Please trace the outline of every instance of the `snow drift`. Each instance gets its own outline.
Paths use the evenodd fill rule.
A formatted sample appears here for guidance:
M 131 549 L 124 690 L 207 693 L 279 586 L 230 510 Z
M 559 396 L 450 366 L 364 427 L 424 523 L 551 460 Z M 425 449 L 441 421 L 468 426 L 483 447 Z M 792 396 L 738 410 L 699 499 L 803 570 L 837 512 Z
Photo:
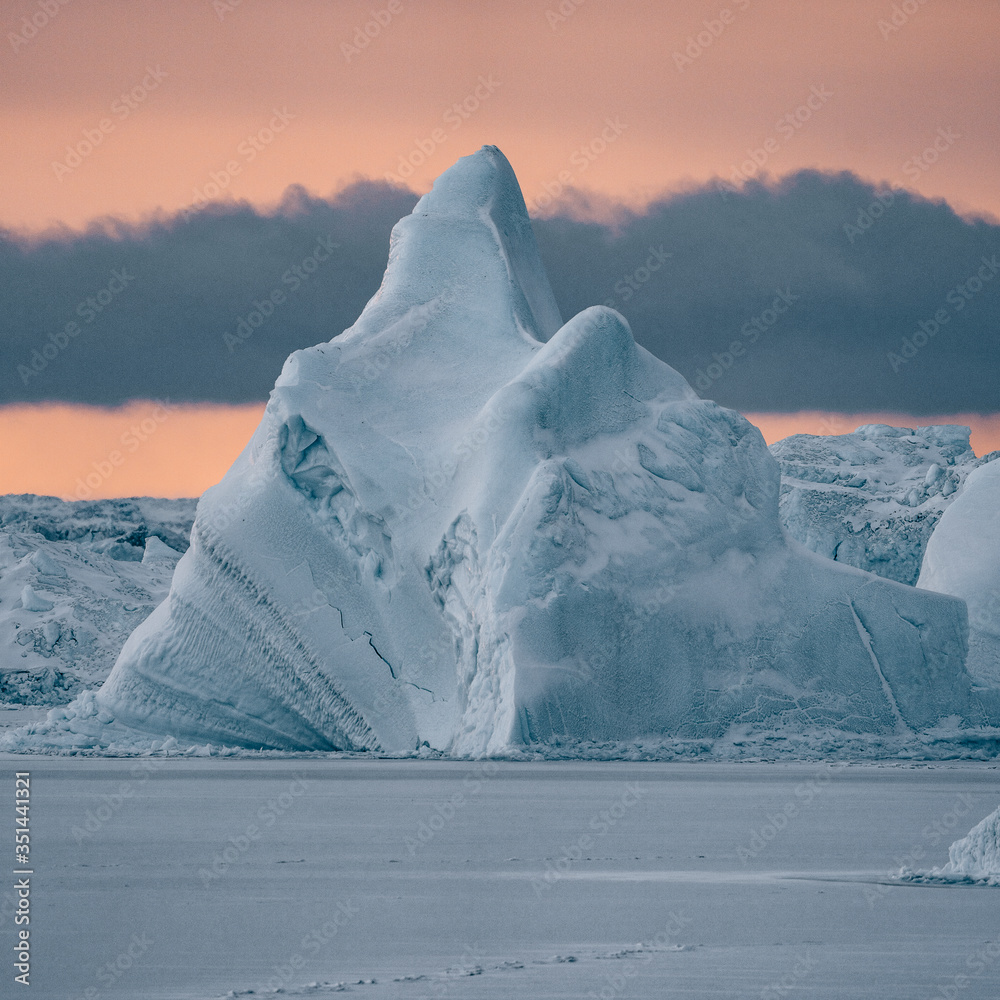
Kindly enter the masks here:
M 458 754 L 497 753 L 516 745 L 625 740 L 650 735 L 709 740 L 764 728 L 907 734 L 949 718 L 957 726 L 989 722 L 965 672 L 967 615 L 962 601 L 900 585 L 818 557 L 784 536 L 778 517 L 779 471 L 759 432 L 738 414 L 698 397 L 678 373 L 635 344 L 625 319 L 609 308 L 591 307 L 563 324 L 541 264 L 517 179 L 499 149 L 486 147 L 450 168 L 394 230 L 383 285 L 349 331 L 287 359 L 258 430 L 224 479 L 201 498 L 188 550 L 177 566 L 169 596 L 131 636 L 97 698 L 97 710 L 142 730 L 253 747 L 409 751 L 422 745 Z
M 968 478 L 962 493 L 945 513 L 928 541 L 917 587 L 961 597 L 968 605 L 970 636 L 967 668 L 973 679 L 982 684 L 1000 688 L 1000 461 L 994 461 L 975 470 Z
M 848 434 L 826 436 L 797 434 L 776 443 L 770 448 L 782 471 L 780 514 L 783 525 L 792 536 L 817 554 L 911 585 L 917 582 L 925 546 L 942 514 L 958 496 L 968 475 L 979 465 L 996 457 L 996 453 L 978 459 L 970 446 L 970 428 L 956 425 L 927 426 L 911 429 L 880 425 L 865 425 Z

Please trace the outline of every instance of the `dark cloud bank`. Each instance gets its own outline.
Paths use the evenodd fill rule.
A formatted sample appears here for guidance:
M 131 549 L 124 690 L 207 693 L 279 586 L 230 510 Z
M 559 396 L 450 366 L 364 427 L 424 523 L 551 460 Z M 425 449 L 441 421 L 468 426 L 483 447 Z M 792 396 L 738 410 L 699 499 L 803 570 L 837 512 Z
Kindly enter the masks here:
M 705 395 L 742 410 L 897 410 L 917 414 L 1000 411 L 1000 224 L 960 218 L 948 205 L 867 184 L 853 175 L 803 171 L 773 183 L 752 183 L 738 192 L 714 185 L 667 198 L 611 227 L 560 215 L 535 221 L 541 253 L 565 318 L 596 302 L 613 305 L 627 317 L 638 341 L 684 374 Z M 277 210 L 264 214 L 242 204 L 219 205 L 137 226 L 118 225 L 26 243 L 0 231 L 0 403 L 52 400 L 111 405 L 135 398 L 237 403 L 264 400 L 289 352 L 330 339 L 352 324 L 382 278 L 392 224 L 412 209 L 416 195 L 381 183 L 361 181 L 327 202 L 292 187 Z

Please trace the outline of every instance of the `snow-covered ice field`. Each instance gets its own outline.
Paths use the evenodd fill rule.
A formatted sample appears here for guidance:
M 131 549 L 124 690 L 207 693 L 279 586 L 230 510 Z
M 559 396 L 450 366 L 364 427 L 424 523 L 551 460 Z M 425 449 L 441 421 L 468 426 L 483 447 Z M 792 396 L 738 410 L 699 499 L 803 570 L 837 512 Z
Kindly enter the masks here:
M 996 764 L 910 765 L 398 761 L 321 758 L 266 760 L 5 758 L 9 771 L 29 769 L 32 776 L 33 897 L 31 998 L 206 998 L 265 995 L 322 997 L 348 989 L 360 998 L 403 998 L 770 997 L 996 1000 L 1000 993 L 1000 900 L 990 888 L 891 883 L 891 871 L 944 864 L 949 845 L 997 806 L 1000 772 Z M 10 953 L 11 920 L 3 920 L 4 947 Z

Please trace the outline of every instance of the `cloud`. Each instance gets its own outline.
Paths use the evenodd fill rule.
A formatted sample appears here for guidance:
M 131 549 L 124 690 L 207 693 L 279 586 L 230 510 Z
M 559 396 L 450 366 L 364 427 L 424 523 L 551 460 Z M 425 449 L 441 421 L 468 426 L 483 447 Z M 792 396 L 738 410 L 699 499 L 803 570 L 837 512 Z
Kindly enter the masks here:
M 639 342 L 684 374 L 705 395 L 742 410 L 894 410 L 917 414 L 1000 411 L 1000 223 L 959 217 L 947 204 L 868 183 L 851 174 L 801 171 L 781 179 L 752 182 L 737 190 L 714 184 L 658 200 L 639 213 L 620 211 L 612 222 L 587 221 L 567 210 L 534 221 L 541 251 L 564 316 L 605 301 L 626 315 Z M 0 403 L 55 401 L 113 405 L 137 398 L 166 398 L 176 402 L 251 402 L 265 399 L 289 352 L 330 339 L 352 324 L 382 279 L 392 224 L 411 210 L 417 195 L 379 182 L 360 181 L 328 201 L 291 187 L 278 207 L 266 213 L 243 203 L 214 204 L 191 216 L 164 217 L 135 226 L 109 221 L 82 234 L 65 233 L 29 241 L 0 233 L 0 374 Z
M 266 399 L 287 355 L 293 350 L 331 339 L 352 324 L 380 283 L 392 225 L 411 210 L 417 196 L 385 184 L 359 182 L 330 201 L 310 197 L 301 188 L 290 188 L 275 211 L 263 213 L 244 203 L 214 204 L 186 217 L 182 214 L 133 226 L 108 221 L 81 235 L 65 234 L 28 243 L 9 235 L 0 240 L 0 315 L 4 328 L 0 346 L 0 402 L 55 401 L 110 405 L 144 397 L 175 401 L 242 403 Z M 239 338 L 240 319 L 256 322 L 257 302 L 272 313 L 246 337 Z M 129 280 L 119 292 L 108 291 L 116 272 Z

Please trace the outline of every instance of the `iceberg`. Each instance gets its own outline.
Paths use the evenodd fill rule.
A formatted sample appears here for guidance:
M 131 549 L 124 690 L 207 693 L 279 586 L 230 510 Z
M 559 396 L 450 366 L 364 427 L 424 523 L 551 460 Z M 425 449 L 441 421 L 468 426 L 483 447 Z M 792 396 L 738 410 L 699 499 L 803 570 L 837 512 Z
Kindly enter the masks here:
M 1000 806 L 978 824 L 963 838 L 953 843 L 949 849 L 949 861 L 940 869 L 935 869 L 935 874 L 954 879 L 964 879 L 1000 887 Z
M 978 468 L 968 476 L 963 491 L 942 517 L 930 538 L 923 559 L 917 587 L 958 597 L 964 600 L 968 606 L 970 636 L 967 670 L 977 683 L 1000 689 L 1000 461 L 994 461 Z
M 925 870 L 914 870 L 904 866 L 897 875 L 901 880 L 925 883 L 956 883 L 1000 886 L 1000 806 L 995 811 L 983 819 L 964 837 L 954 842 L 949 849 L 949 860 L 943 866 Z
M 83 689 L 97 687 L 107 678 L 128 635 L 168 594 L 175 561 L 187 544 L 196 501 L 148 499 L 69 502 L 52 497 L 23 495 L 0 497 L 0 703 L 6 710 L 5 721 L 13 721 L 14 713 L 30 707 L 45 708 L 61 705 Z
M 783 526 L 794 538 L 819 555 L 910 585 L 916 584 L 925 546 L 942 514 L 958 496 L 970 471 L 996 457 L 996 452 L 978 459 L 970 445 L 970 428 L 956 425 L 934 425 L 911 429 L 877 424 L 860 426 L 853 433 L 838 435 L 794 435 L 770 446 L 783 474 L 779 507 Z
M 95 710 L 137 730 L 252 748 L 498 754 L 517 747 L 660 737 L 713 741 L 745 732 L 814 730 L 911 735 L 942 721 L 976 727 L 990 720 L 964 668 L 968 624 L 963 600 L 908 587 L 820 557 L 785 535 L 778 517 L 780 471 L 757 429 L 738 414 L 697 396 L 681 375 L 636 344 L 622 315 L 598 305 L 563 322 L 545 275 L 517 179 L 499 149 L 487 146 L 446 171 L 393 231 L 384 281 L 355 324 L 334 339 L 288 357 L 256 433 L 222 481 L 204 494 L 167 598 L 131 635 L 96 699 Z

